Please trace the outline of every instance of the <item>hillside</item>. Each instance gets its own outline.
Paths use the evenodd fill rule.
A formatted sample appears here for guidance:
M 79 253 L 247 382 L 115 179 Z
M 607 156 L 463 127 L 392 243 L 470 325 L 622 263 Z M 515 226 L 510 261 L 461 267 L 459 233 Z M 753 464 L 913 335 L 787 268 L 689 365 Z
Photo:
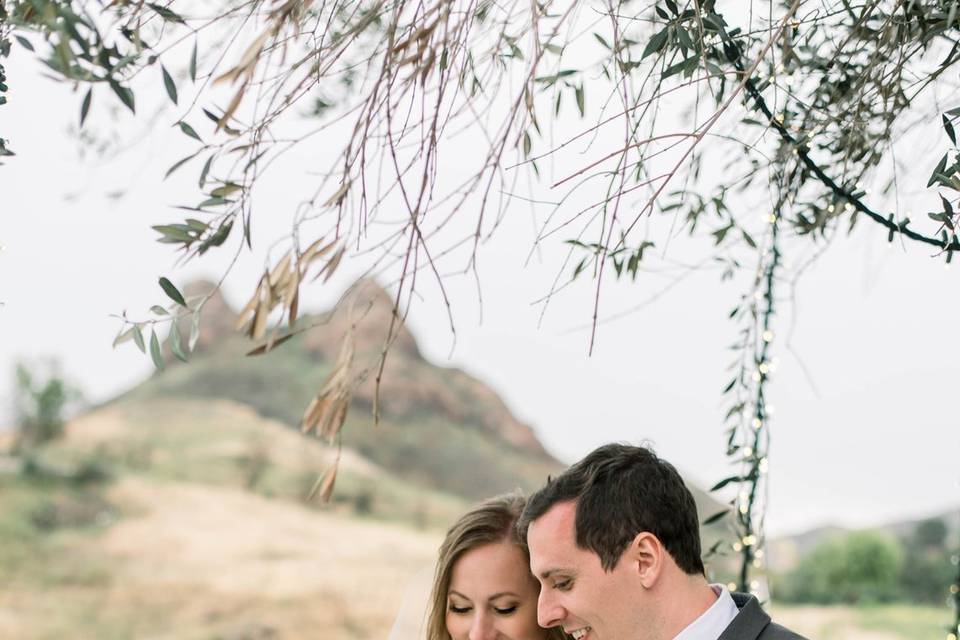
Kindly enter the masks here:
M 859 530 L 837 526 L 823 526 L 799 533 L 770 540 L 768 556 L 770 568 L 777 572 L 786 572 L 791 570 L 809 553 L 818 546 L 830 539 L 843 537 Z M 940 519 L 945 523 L 949 538 L 956 540 L 960 533 L 960 509 L 935 514 L 922 518 L 900 520 L 868 528 L 873 531 L 880 531 L 905 541 L 909 540 L 919 524 L 928 519 Z
M 344 445 L 393 473 L 414 482 L 473 500 L 516 488 L 533 489 L 563 466 L 545 451 L 530 427 L 519 422 L 491 388 L 461 370 L 436 366 L 422 357 L 412 334 L 402 325 L 389 353 L 380 391 L 381 423 L 374 427 L 372 413 L 374 385 L 372 374 L 357 388 L 342 433 Z M 296 428 L 308 404 L 331 371 L 344 339 L 351 333 L 355 352 L 353 372 L 376 366 L 392 315 L 392 302 L 385 292 L 369 280 L 357 284 L 356 292 L 333 313 L 302 317 L 297 326 L 317 325 L 263 356 L 246 357 L 252 344 L 233 330 L 237 314 L 217 295 L 204 307 L 203 326 L 196 355 L 189 364 L 173 363 L 121 399 L 133 403 L 184 398 L 228 399 L 245 404 L 264 416 Z M 186 288 L 189 293 L 207 290 L 210 285 L 199 283 Z

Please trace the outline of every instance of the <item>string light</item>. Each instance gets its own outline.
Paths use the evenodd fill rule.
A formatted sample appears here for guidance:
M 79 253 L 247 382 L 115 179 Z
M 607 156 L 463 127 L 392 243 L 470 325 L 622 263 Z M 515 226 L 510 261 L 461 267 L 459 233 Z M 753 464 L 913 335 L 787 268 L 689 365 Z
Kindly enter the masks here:
M 762 339 L 763 341 L 769 343 L 773 341 L 774 335 L 772 331 L 768 330 L 765 330 L 762 335 Z

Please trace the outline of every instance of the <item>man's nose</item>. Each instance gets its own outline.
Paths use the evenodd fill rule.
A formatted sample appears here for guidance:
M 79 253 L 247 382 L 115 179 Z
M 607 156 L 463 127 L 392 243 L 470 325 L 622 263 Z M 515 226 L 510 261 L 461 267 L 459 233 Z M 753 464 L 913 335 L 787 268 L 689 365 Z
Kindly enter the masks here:
M 539 626 L 546 628 L 561 626 L 563 621 L 566 616 L 566 612 L 547 588 L 542 588 L 538 598 L 537 609 L 537 617 Z
M 492 616 L 488 613 L 484 611 L 477 611 L 472 620 L 470 629 L 468 635 L 468 640 L 494 640 L 497 635 Z

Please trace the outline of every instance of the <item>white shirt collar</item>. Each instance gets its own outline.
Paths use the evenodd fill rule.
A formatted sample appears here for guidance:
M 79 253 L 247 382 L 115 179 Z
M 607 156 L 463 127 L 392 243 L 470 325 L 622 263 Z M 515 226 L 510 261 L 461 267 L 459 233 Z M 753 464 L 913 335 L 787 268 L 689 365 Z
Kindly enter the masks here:
M 739 611 L 728 589 L 724 585 L 712 584 L 710 586 L 718 597 L 711 607 L 678 634 L 673 640 L 717 640 L 737 615 Z

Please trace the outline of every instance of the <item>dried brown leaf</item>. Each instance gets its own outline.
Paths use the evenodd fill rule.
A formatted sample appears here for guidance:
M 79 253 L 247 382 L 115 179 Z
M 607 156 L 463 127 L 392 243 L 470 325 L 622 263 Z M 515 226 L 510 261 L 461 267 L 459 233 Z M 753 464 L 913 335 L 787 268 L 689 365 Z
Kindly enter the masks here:
M 261 355 L 279 346 L 289 340 L 297 333 L 292 332 L 275 339 L 272 339 L 266 343 L 255 348 L 249 351 L 244 355 L 248 356 L 254 356 Z
M 329 409 L 323 417 L 318 428 L 318 435 L 332 444 L 339 433 L 345 421 L 349 405 L 350 395 L 345 391 L 339 391 L 333 397 L 333 399 L 329 405 Z
M 295 324 L 298 316 L 299 296 L 299 287 L 294 289 L 293 296 L 289 303 L 288 310 L 288 325 L 292 328 Z
M 243 83 L 240 87 L 232 99 L 227 108 L 224 112 L 217 124 L 217 130 L 224 128 L 239 106 L 245 93 L 247 87 L 247 83 Z
M 319 396 L 315 396 L 311 401 L 304 413 L 301 423 L 301 430 L 303 433 L 307 433 L 315 427 L 319 420 L 322 410 L 321 403 L 323 399 Z
M 323 245 L 325 238 L 320 238 L 310 245 L 303 253 L 300 258 L 299 262 L 301 269 L 301 277 L 305 274 L 307 269 L 313 260 L 321 257 L 334 247 L 337 241 L 336 238 Z
M 256 314 L 253 321 L 251 329 L 251 336 L 255 341 L 259 341 L 264 337 L 266 330 L 270 313 L 272 308 L 272 303 L 268 300 L 261 300 L 257 308 Z
M 308 502 L 319 496 L 321 502 L 328 503 L 333 493 L 338 467 L 338 460 L 331 467 L 327 469 L 314 485 L 307 497 Z
M 340 204 L 350 188 L 351 184 L 350 180 L 345 180 L 338 190 L 325 202 L 323 206 L 326 207 L 332 206 Z
M 284 286 L 287 277 L 289 277 L 289 269 L 291 258 L 290 252 L 288 252 L 273 269 L 270 273 L 268 279 L 269 283 L 272 288 L 279 288 Z

